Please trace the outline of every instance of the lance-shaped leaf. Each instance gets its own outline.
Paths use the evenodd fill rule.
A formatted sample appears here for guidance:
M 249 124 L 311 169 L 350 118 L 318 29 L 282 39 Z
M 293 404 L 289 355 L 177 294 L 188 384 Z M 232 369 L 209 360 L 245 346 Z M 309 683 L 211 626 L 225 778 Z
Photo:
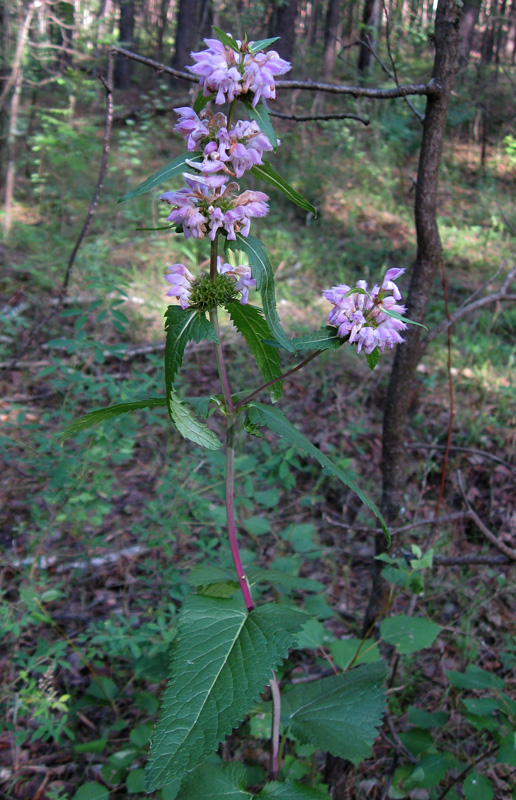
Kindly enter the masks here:
M 258 290 L 261 294 L 264 314 L 268 324 L 275 338 L 282 347 L 290 352 L 294 352 L 294 348 L 283 329 L 277 313 L 274 283 L 274 275 L 263 244 L 253 236 L 244 237 L 238 233 L 235 242 L 226 240 L 226 248 L 235 251 L 241 251 L 247 255 L 252 271 L 252 275 L 256 280 Z
M 275 782 L 267 783 L 257 795 L 255 795 L 255 800 L 325 800 L 329 797 L 327 793 L 319 788 L 314 788 L 295 782 L 286 781 L 284 782 Z
M 146 791 L 152 792 L 169 783 L 177 783 L 178 790 L 183 777 L 203 761 L 244 717 L 270 679 L 271 673 L 286 655 L 306 617 L 302 612 L 282 606 L 264 605 L 248 613 L 239 601 L 188 595 L 184 602 L 179 615 L 177 636 L 173 645 L 170 682 L 163 696 L 161 716 L 153 734 L 150 756 L 146 771 Z
M 208 449 L 218 449 L 223 445 L 214 432 L 209 429 L 206 424 L 195 417 L 188 408 L 186 404 L 180 401 L 174 391 L 170 391 L 167 397 L 169 414 L 179 433 L 185 438 Z
M 162 168 L 156 172 L 134 189 L 122 196 L 117 202 L 120 203 L 146 193 L 158 186 L 182 173 L 187 166 L 187 161 L 201 162 L 203 158 L 203 154 L 197 151 L 193 151 L 179 156 Z
M 312 213 L 316 216 L 317 212 L 314 206 L 293 188 L 282 176 L 278 174 L 268 162 L 264 162 L 260 165 L 252 166 L 251 173 L 260 179 L 267 181 L 271 185 L 278 189 L 292 202 L 301 208 Z
M 376 516 L 390 545 L 390 535 L 386 524 L 379 510 L 373 502 L 356 484 L 343 469 L 337 466 L 334 462 L 307 439 L 298 429 L 293 426 L 279 409 L 251 401 L 248 412 L 251 423 L 260 426 L 265 425 L 276 434 L 286 439 L 299 448 L 305 451 L 312 457 L 316 459 L 322 467 L 326 467 L 331 473 L 349 487 Z
M 65 430 L 59 439 L 60 443 L 73 436 L 79 432 L 101 422 L 131 411 L 142 409 L 157 407 L 164 407 L 168 404 L 165 398 L 149 398 L 145 400 L 123 403 L 95 410 L 90 412 L 71 423 Z
M 193 109 L 196 114 L 199 114 L 207 104 L 209 102 L 215 97 L 215 92 L 212 93 L 204 97 L 203 90 L 200 90 L 197 95 L 194 102 Z
M 261 50 L 265 49 L 275 42 L 279 40 L 280 37 L 275 37 L 253 42 L 249 47 L 249 51 L 253 54 Z
M 219 28 L 214 26 L 213 30 L 215 34 L 221 43 L 225 46 L 227 46 L 231 49 L 240 54 L 241 52 L 237 42 L 231 35 L 226 33 Z
M 291 346 L 297 351 L 310 350 L 335 350 L 340 348 L 347 339 L 337 335 L 337 328 L 330 326 L 326 327 L 312 333 L 290 339 Z M 281 345 L 276 341 L 267 341 L 271 346 L 280 347 Z
M 238 302 L 230 302 L 225 306 L 234 325 L 243 336 L 256 363 L 265 381 L 270 382 L 280 377 L 282 373 L 278 350 L 264 341 L 270 339 L 272 335 L 269 327 L 260 309 L 250 305 L 242 305 Z M 281 380 L 268 387 L 272 402 L 276 402 L 282 396 L 283 384 Z
M 385 706 L 383 683 L 387 673 L 387 666 L 382 662 L 358 667 L 348 672 L 307 684 L 300 685 L 282 696 L 281 719 L 290 729 L 295 737 L 305 743 L 309 743 L 336 756 L 349 760 L 357 764 L 368 756 L 381 724 Z
M 250 118 L 257 123 L 260 129 L 267 137 L 272 146 L 274 151 L 276 151 L 278 147 L 278 140 L 275 131 L 271 122 L 268 110 L 263 103 L 259 103 L 254 107 L 252 106 L 251 101 L 247 99 L 243 99 L 242 101 Z

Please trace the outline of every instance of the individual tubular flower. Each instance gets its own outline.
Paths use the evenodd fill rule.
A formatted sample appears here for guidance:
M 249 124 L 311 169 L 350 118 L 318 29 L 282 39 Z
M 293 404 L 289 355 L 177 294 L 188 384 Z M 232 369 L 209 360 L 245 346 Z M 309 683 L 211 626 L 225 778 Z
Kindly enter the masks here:
M 364 349 L 367 355 L 377 348 L 382 352 L 386 348 L 404 341 L 399 332 L 407 327 L 403 321 L 390 316 L 384 311 L 391 311 L 401 315 L 405 313 L 406 307 L 397 303 L 401 298 L 401 293 L 394 282 L 405 270 L 393 268 L 388 270 L 380 286 L 376 285 L 369 294 L 366 281 L 361 280 L 356 283 L 356 292 L 346 285 L 339 285 L 322 293 L 334 306 L 328 317 L 328 322 L 338 328 L 338 336 L 347 337 L 350 344 L 357 343 L 357 353 Z M 392 292 L 392 296 L 386 296 L 386 292 Z
M 184 310 L 189 307 L 190 296 L 194 277 L 184 265 L 178 263 L 169 266 L 165 279 L 173 286 L 166 294 L 167 296 L 178 297 L 181 306 Z
M 251 278 L 251 268 L 247 265 L 240 265 L 233 267 L 228 263 L 223 263 L 221 258 L 217 257 L 217 272 L 221 275 L 226 275 L 234 280 L 234 289 L 241 293 L 240 305 L 244 305 L 248 303 L 250 289 L 256 290 L 256 280 Z
M 191 237 L 201 239 L 208 235 L 213 242 L 219 230 L 225 233 L 228 239 L 235 240 L 237 232 L 244 236 L 249 234 L 251 218 L 264 216 L 268 213 L 267 196 L 261 192 L 246 191 L 235 197 L 233 193 L 240 189 L 237 183 L 224 184 L 224 177 L 219 175 L 207 176 L 184 175 L 188 186 L 176 192 L 167 192 L 160 196 L 160 200 L 175 207 L 166 220 L 182 226 L 186 240 Z
M 208 50 L 190 53 L 196 63 L 186 68 L 199 77 L 204 97 L 216 92 L 215 104 L 231 102 L 237 97 L 251 93 L 253 108 L 262 97 L 274 99 L 276 95 L 275 77 L 290 70 L 290 63 L 280 58 L 276 51 L 260 52 L 252 53 L 251 48 L 254 42 L 242 42 L 236 40 L 240 50 L 239 54 L 216 39 L 205 39 Z

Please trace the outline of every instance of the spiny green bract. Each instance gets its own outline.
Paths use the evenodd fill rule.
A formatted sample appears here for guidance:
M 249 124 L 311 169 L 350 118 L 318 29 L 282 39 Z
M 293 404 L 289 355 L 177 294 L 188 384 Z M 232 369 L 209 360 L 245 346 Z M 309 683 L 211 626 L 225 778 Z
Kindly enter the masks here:
M 208 274 L 204 274 L 195 279 L 192 284 L 189 302 L 190 306 L 195 307 L 202 311 L 209 311 L 219 306 L 222 306 L 236 298 L 237 294 L 234 287 L 234 281 L 225 275 L 219 275 L 215 277 L 213 282 Z

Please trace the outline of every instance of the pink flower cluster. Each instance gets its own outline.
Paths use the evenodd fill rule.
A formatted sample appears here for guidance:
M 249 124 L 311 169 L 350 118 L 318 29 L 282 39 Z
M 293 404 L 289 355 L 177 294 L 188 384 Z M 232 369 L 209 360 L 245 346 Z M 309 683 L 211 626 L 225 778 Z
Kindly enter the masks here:
M 290 63 L 280 58 L 276 51 L 260 52 L 252 53 L 253 42 L 245 43 L 236 40 L 240 50 L 239 54 L 216 39 L 205 39 L 208 50 L 190 53 L 196 63 L 188 68 L 191 72 L 199 77 L 204 97 L 216 92 L 215 104 L 231 102 L 237 97 L 251 93 L 253 108 L 262 97 L 274 100 L 276 94 L 275 78 L 290 70 Z
M 364 349 L 367 355 L 377 348 L 382 352 L 387 347 L 391 347 L 404 341 L 399 332 L 408 327 L 404 322 L 388 315 L 384 311 L 391 311 L 401 315 L 405 313 L 405 306 L 399 305 L 397 301 L 401 300 L 401 293 L 394 282 L 405 270 L 395 268 L 388 270 L 381 285 L 375 285 L 371 292 L 367 292 L 367 282 L 362 280 L 356 283 L 357 292 L 346 285 L 339 285 L 322 293 L 334 306 L 328 317 L 328 322 L 338 328 L 338 336 L 347 337 L 350 344 L 357 343 L 357 353 Z M 386 292 L 392 292 L 391 296 L 386 296 Z
M 169 266 L 165 278 L 171 285 L 171 289 L 165 294 L 168 296 L 177 297 L 183 310 L 189 308 L 191 291 L 194 277 L 187 267 L 179 263 L 177 263 Z M 240 265 L 233 267 L 228 263 L 223 263 L 221 258 L 217 257 L 217 272 L 221 275 L 225 275 L 234 281 L 234 287 L 236 291 L 241 293 L 240 303 L 244 305 L 248 303 L 250 289 L 256 289 L 256 280 L 251 278 L 251 268 L 247 265 Z
M 263 134 L 255 121 L 238 121 L 228 132 L 226 115 L 220 113 L 214 114 L 208 110 L 203 110 L 199 116 L 189 106 L 175 109 L 180 118 L 174 129 L 186 138 L 189 151 L 202 148 L 204 158 L 201 164 L 191 164 L 205 174 L 222 172 L 231 177 L 241 178 L 245 171 L 262 162 L 263 153 L 273 149 L 267 137 Z
M 188 187 L 174 192 L 166 192 L 160 196 L 160 200 L 175 207 L 166 220 L 183 226 L 185 239 L 192 237 L 202 239 L 207 234 L 213 242 L 219 230 L 223 231 L 229 240 L 236 240 L 236 232 L 246 237 L 249 233 L 251 218 L 262 217 L 268 213 L 267 196 L 263 192 L 247 191 L 235 196 L 234 192 L 240 190 L 237 183 L 224 184 L 225 177 L 216 175 L 205 177 L 184 174 Z

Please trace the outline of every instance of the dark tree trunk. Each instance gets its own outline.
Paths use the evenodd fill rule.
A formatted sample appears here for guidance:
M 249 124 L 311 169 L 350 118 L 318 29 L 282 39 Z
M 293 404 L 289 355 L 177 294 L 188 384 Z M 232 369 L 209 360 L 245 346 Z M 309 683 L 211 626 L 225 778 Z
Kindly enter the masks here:
M 361 42 L 357 66 L 359 72 L 366 72 L 370 66 L 373 57 L 372 52 L 375 46 L 374 40 L 375 26 L 375 20 L 376 4 L 377 0 L 365 0 L 364 5 L 362 19 L 362 29 L 360 37 Z
M 156 37 L 156 59 L 158 62 L 162 62 L 163 56 L 163 42 L 166 30 L 168 14 L 171 0 L 160 0 L 160 1 L 157 36 Z
M 184 70 L 186 66 L 192 63 L 190 52 L 196 48 L 199 36 L 200 4 L 200 0 L 179 0 L 176 22 L 175 47 L 171 66 L 177 69 Z
M 516 61 L 516 0 L 512 0 L 510 15 L 510 27 L 509 29 L 507 46 L 508 52 L 507 54 L 511 64 L 514 64 Z
M 119 43 L 130 50 L 134 45 L 135 4 L 133 0 L 120 0 L 119 37 Z M 130 88 L 131 80 L 132 62 L 123 56 L 117 56 L 114 73 L 114 80 L 115 88 L 125 90 Z
M 295 26 L 297 15 L 298 0 L 289 0 L 281 6 L 275 5 L 270 24 L 270 35 L 280 37 L 279 41 L 275 43 L 274 48 L 284 60 L 291 62 L 293 58 L 295 41 Z
M 407 317 L 419 323 L 424 323 L 426 307 L 436 273 L 441 263 L 441 245 L 436 216 L 437 188 L 449 100 L 456 67 L 459 39 L 459 23 L 460 7 L 455 0 L 439 0 L 435 23 L 435 40 L 436 50 L 432 78 L 437 93 L 428 96 L 427 100 L 417 179 L 415 202 L 415 220 L 417 240 L 417 254 L 407 298 Z M 406 343 L 397 348 L 391 373 L 384 413 L 382 463 L 382 510 L 388 522 L 393 522 L 402 506 L 405 481 L 404 456 L 404 440 L 408 413 L 414 385 L 415 372 L 423 351 L 419 326 L 409 326 L 405 334 Z M 381 575 L 382 562 L 375 561 L 372 568 L 373 586 L 364 624 L 364 633 L 372 628 L 385 606 L 388 586 Z M 377 555 L 387 550 L 384 534 L 376 536 L 375 547 Z
M 496 17 L 498 10 L 498 4 L 497 0 L 493 0 L 490 13 L 486 21 L 486 27 L 482 38 L 481 57 L 481 61 L 484 65 L 492 63 L 494 51 Z
M 460 39 L 459 46 L 459 65 L 464 66 L 468 63 L 473 43 L 476 26 L 478 22 L 481 4 L 481 0 L 465 0 L 463 7 L 460 21 L 459 34 Z
M 309 32 L 308 39 L 310 46 L 315 46 L 318 40 L 319 27 L 322 15 L 322 5 L 321 0 L 313 0 L 312 5 L 312 11 L 309 26 Z
M 340 0 L 329 0 L 325 23 L 324 44 L 324 76 L 327 81 L 332 76 L 335 64 L 339 22 Z
M 499 18 L 496 24 L 495 47 L 494 53 L 495 57 L 495 63 L 499 64 L 502 59 L 506 40 L 506 28 L 505 21 L 507 0 L 501 0 L 501 3 L 499 13 Z
M 212 35 L 212 30 L 214 15 L 212 0 L 202 0 L 200 12 L 200 21 L 199 25 L 200 33 L 200 38 L 203 39 Z

